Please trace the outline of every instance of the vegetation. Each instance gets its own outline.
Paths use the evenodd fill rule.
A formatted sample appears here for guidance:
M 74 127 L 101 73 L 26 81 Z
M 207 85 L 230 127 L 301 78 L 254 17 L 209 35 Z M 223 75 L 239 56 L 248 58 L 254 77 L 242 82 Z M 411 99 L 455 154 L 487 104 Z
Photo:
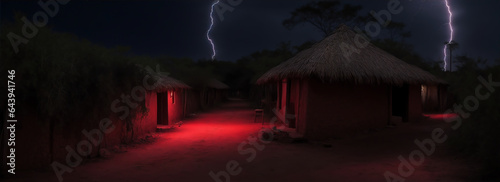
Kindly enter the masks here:
M 15 53 L 6 36 L 1 36 L 1 72 L 6 73 L 8 69 L 16 69 L 16 106 L 18 115 L 27 115 L 37 118 L 43 122 L 60 125 L 80 125 L 94 123 L 98 123 L 102 118 L 109 117 L 111 113 L 110 106 L 114 99 L 119 99 L 121 94 L 129 94 L 134 86 L 141 85 L 144 74 L 135 64 L 136 59 L 124 56 L 122 48 L 111 49 L 96 45 L 86 40 L 82 40 L 73 35 L 54 32 L 47 28 L 38 29 L 38 34 L 31 39 L 27 44 L 20 44 L 19 53 Z M 3 24 L 1 32 L 17 32 L 21 31 L 22 21 L 9 24 Z M 134 117 L 135 112 L 131 112 L 126 123 L 131 125 L 130 119 Z M 143 108 L 136 111 L 146 112 Z
M 462 126 L 452 136 L 449 143 L 456 153 L 467 157 L 482 164 L 481 174 L 482 180 L 500 180 L 500 174 L 497 172 L 500 167 L 500 144 L 500 132 L 497 131 L 500 129 L 500 112 L 499 114 L 500 88 L 496 86 L 494 90 L 487 99 L 479 101 L 479 105 L 478 109 L 470 112 L 469 118 L 463 120 Z M 500 82 L 500 65 L 489 66 L 485 65 L 486 60 L 480 59 L 473 59 L 466 56 L 460 56 L 455 59 L 458 64 L 456 71 L 441 75 L 450 83 L 450 91 L 456 98 L 456 104 L 463 104 L 467 97 L 476 95 L 475 88 L 482 83 L 477 78 L 481 76 L 487 80 L 490 74 L 493 82 Z M 481 94 L 489 91 L 485 88 Z
M 359 16 L 358 12 L 362 9 L 362 6 L 355 6 L 348 4 L 343 5 L 338 1 L 315 1 L 302 6 L 297 9 L 291 13 L 291 17 L 283 21 L 284 26 L 290 29 L 300 24 L 306 23 L 313 26 L 323 33 L 325 37 L 331 34 L 337 26 L 341 23 L 347 24 L 351 26 L 357 23 L 364 22 L 366 19 L 366 17 Z
M 154 66 L 159 63 L 161 70 L 169 72 L 170 76 L 183 81 L 192 86 L 199 85 L 208 78 L 216 78 L 227 84 L 235 91 L 240 91 L 245 95 L 252 95 L 249 91 L 255 87 L 254 82 L 268 70 L 287 60 L 299 52 L 313 46 L 314 40 L 294 47 L 288 42 L 281 43 L 275 50 L 261 50 L 244 57 L 234 62 L 203 60 L 195 61 L 189 58 L 161 57 L 157 58 L 133 56 L 128 56 L 124 47 L 106 48 L 69 34 L 55 32 L 43 27 L 29 43 L 20 45 L 20 52 L 16 54 L 5 36 L 0 37 L 0 71 L 5 74 L 8 69 L 16 68 L 16 106 L 21 115 L 34 115 L 42 121 L 66 125 L 79 125 L 87 121 L 96 122 L 111 114 L 110 105 L 123 94 L 129 94 L 134 86 L 141 85 L 144 74 L 135 64 Z M 405 24 L 398 22 L 391 22 L 384 30 L 384 34 L 371 42 L 400 59 L 435 74 L 449 83 L 449 92 L 456 97 L 457 104 L 461 104 L 468 96 L 475 95 L 475 89 L 480 83 L 476 77 L 481 76 L 487 78 L 491 74 L 494 82 L 500 82 L 500 60 L 494 65 L 486 65 L 486 60 L 470 58 L 466 56 L 455 57 L 455 72 L 442 72 L 440 66 L 437 62 L 422 59 L 405 40 L 412 34 L 405 30 Z M 496 88 L 489 98 L 480 102 L 480 107 L 469 116 L 450 140 L 449 145 L 459 153 L 475 159 L 483 164 L 484 179 L 500 179 L 500 174 L 495 172 L 500 168 L 500 132 L 496 131 L 500 128 L 498 107 L 500 99 L 500 88 Z M 354 24 L 370 20 L 369 16 L 359 16 L 360 6 L 342 5 L 337 1 L 321 1 L 309 3 L 292 12 L 291 17 L 283 22 L 284 27 L 292 28 L 299 24 L 308 23 L 314 26 L 327 37 L 340 23 Z M 1 31 L 4 36 L 8 32 L 19 32 L 23 22 L 16 22 L 12 24 L 2 24 Z M 1 90 L 0 94 L 6 96 L 6 90 Z M 35 113 L 20 113 L 24 111 L 35 111 Z M 143 108 L 139 112 L 146 112 Z M 5 81 L 3 76 L 0 80 Z
M 450 51 L 449 59 L 453 61 L 453 72 L 443 72 L 439 61 L 422 59 L 418 54 L 414 52 L 413 46 L 405 42 L 405 39 L 411 36 L 411 32 L 405 30 L 405 24 L 392 21 L 388 26 L 383 29 L 381 35 L 370 41 L 382 49 L 400 59 L 430 72 L 443 79 L 449 83 L 449 93 L 454 96 L 452 99 L 456 104 L 462 104 L 468 96 L 474 96 L 476 87 L 481 83 L 478 79 L 478 75 L 488 80 L 488 75 L 492 75 L 493 82 L 500 82 L 500 59 L 496 60 L 494 64 L 487 64 L 488 61 L 480 58 L 476 59 L 465 56 L 461 56 L 453 57 L 452 51 L 458 47 L 456 42 L 446 42 Z M 500 180 L 500 174 L 497 172 L 500 167 L 500 131 L 500 115 L 499 111 L 500 92 L 500 88 L 496 87 L 494 92 L 490 95 L 488 99 L 481 101 L 477 110 L 470 112 L 470 117 L 464 119 L 463 124 L 452 136 L 448 143 L 451 148 L 455 150 L 457 155 L 463 155 L 481 164 L 483 168 L 481 170 L 481 180 Z M 293 11 L 291 18 L 284 20 L 283 25 L 288 28 L 292 28 L 297 25 L 303 23 L 308 23 L 312 25 L 320 31 L 327 37 L 339 23 L 346 23 L 352 26 L 360 22 L 366 22 L 374 19 L 370 16 L 359 16 L 358 12 L 361 7 L 354 7 L 349 5 L 345 5 L 343 10 L 339 10 L 340 3 L 335 1 L 321 1 L 309 3 Z

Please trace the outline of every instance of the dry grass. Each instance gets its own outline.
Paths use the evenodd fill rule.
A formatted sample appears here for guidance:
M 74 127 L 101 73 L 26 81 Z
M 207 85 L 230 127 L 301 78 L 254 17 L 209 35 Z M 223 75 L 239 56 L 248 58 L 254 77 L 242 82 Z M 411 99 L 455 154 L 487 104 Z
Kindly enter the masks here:
M 192 88 L 181 81 L 175 79 L 167 76 L 161 75 L 154 75 L 153 77 L 157 80 L 156 90 L 158 92 L 164 92 L 168 90 L 183 89 L 187 89 Z
M 230 87 L 222 82 L 216 79 L 211 79 L 207 81 L 206 82 L 206 86 L 211 87 L 209 88 L 222 89 L 229 89 Z
M 341 25 L 333 34 L 310 48 L 299 53 L 295 56 L 287 61 L 273 68 L 267 72 L 257 80 L 258 85 L 287 78 L 298 79 L 313 77 L 318 78 L 324 82 L 349 82 L 357 84 L 382 84 L 382 83 L 394 85 L 411 84 L 438 84 L 444 82 L 433 75 L 415 66 L 406 63 L 370 43 L 364 47 L 357 47 L 355 41 L 356 33 L 345 25 Z M 346 57 L 344 53 L 347 47 L 353 47 L 360 51 L 358 53 L 354 52 Z

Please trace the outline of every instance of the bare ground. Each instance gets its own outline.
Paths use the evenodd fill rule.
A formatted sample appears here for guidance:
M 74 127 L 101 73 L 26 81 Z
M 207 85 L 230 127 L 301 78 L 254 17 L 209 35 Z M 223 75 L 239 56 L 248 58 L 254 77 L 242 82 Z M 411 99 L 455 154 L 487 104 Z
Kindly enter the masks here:
M 234 161 L 238 163 L 239 174 L 230 176 L 228 181 L 267 181 L 271 182 L 288 181 L 386 181 L 384 174 L 387 170 L 397 175 L 400 162 L 397 157 L 401 155 L 408 160 L 409 153 L 419 148 L 413 143 L 415 139 L 421 140 L 431 137 L 431 131 L 438 127 L 443 128 L 447 134 L 452 134 L 449 124 L 436 120 L 427 120 L 411 123 L 401 123 L 396 127 L 363 134 L 346 139 L 330 140 L 327 147 L 324 142 L 293 143 L 279 142 L 274 141 L 268 144 L 260 142 L 254 146 L 249 144 L 249 137 L 256 137 L 262 127 L 261 123 L 253 123 L 254 114 L 244 101 L 233 100 L 210 112 L 202 113 L 191 119 L 186 120 L 182 126 L 165 133 L 158 133 L 155 142 L 126 148 L 126 152 L 114 153 L 108 158 L 93 159 L 80 166 L 76 167 L 74 171 L 63 175 L 64 181 L 79 182 L 132 181 L 216 181 L 208 174 L 212 171 L 216 173 L 226 171 L 226 165 Z M 431 156 L 425 156 L 423 163 L 414 167 L 415 171 L 407 177 L 401 177 L 408 181 L 469 181 L 474 179 L 475 168 L 459 157 L 452 155 L 445 143 L 436 145 L 436 150 Z M 26 171 L 17 173 L 16 177 L 6 181 L 58 181 L 53 171 L 42 172 Z M 253 159 L 250 151 L 256 152 Z M 240 144 L 244 151 L 237 149 Z M 220 177 L 223 182 L 225 177 Z

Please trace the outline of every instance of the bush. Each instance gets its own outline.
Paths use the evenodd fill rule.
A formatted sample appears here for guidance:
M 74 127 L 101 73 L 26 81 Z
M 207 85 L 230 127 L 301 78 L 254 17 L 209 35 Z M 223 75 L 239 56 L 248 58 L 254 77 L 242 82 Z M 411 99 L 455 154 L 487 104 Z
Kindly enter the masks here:
M 464 120 L 461 127 L 457 131 L 450 139 L 451 147 L 458 153 L 466 156 L 482 165 L 481 174 L 483 180 L 500 180 L 500 174 L 497 172 L 500 167 L 500 114 L 499 110 L 500 94 L 500 89 L 498 86 L 488 99 L 480 101 L 478 109 L 470 113 L 470 117 Z M 462 104 L 466 97 L 475 95 L 475 89 L 480 83 L 477 78 L 480 75 L 487 79 L 490 74 L 494 77 L 491 79 L 495 82 L 500 82 L 500 66 L 496 66 L 492 68 L 481 69 L 477 64 L 472 64 L 470 58 L 460 58 L 463 59 L 469 59 L 467 64 L 463 64 L 457 71 L 446 75 L 446 79 L 450 84 L 450 92 L 457 96 L 458 104 Z
M 2 48 L 0 53 L 1 63 L 0 71 L 6 75 L 7 70 L 16 69 L 16 106 L 18 115 L 25 114 L 37 115 L 43 121 L 53 121 L 60 124 L 80 125 L 84 122 L 99 122 L 101 118 L 108 117 L 111 113 L 110 106 L 113 100 L 119 99 L 121 94 L 129 94 L 132 88 L 137 85 L 142 85 L 142 79 L 145 74 L 134 64 L 138 61 L 124 55 L 121 51 L 92 44 L 88 41 L 80 39 L 73 35 L 54 32 L 48 28 L 42 28 L 28 43 L 19 45 L 19 52 L 15 53 L 7 36 L 2 36 L 0 42 Z M 1 31 L 3 35 L 12 32 L 21 36 L 21 21 L 13 24 L 3 24 Z M 1 90 L 2 96 L 6 95 L 5 90 Z M 138 111 L 145 112 L 144 108 Z M 132 119 L 135 113 L 130 114 Z M 3 75 L 2 80 L 7 79 Z

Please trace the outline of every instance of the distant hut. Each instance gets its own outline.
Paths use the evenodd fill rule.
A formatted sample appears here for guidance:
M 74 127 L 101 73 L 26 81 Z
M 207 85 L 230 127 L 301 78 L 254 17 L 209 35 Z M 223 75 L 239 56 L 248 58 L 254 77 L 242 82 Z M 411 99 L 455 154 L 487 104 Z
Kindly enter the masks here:
M 180 81 L 170 77 L 161 75 L 156 75 L 157 83 L 155 91 L 157 96 L 156 99 L 157 107 L 151 107 L 151 111 L 156 109 L 157 115 L 157 125 L 170 125 L 174 124 L 182 119 L 186 114 L 187 94 L 186 96 L 187 89 L 190 89 L 190 87 L 184 83 Z
M 188 106 L 187 110 L 191 113 L 194 113 L 201 109 L 203 110 L 209 108 L 222 102 L 227 99 L 227 93 L 229 86 L 218 80 L 209 78 L 205 80 L 198 80 L 198 82 L 192 84 L 193 88 L 188 91 L 188 99 L 187 97 Z
M 206 97 L 209 102 L 208 104 L 210 105 L 214 105 L 218 104 L 227 99 L 227 92 L 230 87 L 224 83 L 216 79 L 211 79 L 206 82 L 207 89 L 206 92 Z
M 399 116 L 404 121 L 413 121 L 422 117 L 422 102 L 421 91 L 423 85 L 437 85 L 445 83 L 428 72 L 404 62 L 370 43 L 363 47 L 357 46 L 364 41 L 361 36 L 357 34 L 345 25 L 341 25 L 333 34 L 310 48 L 299 53 L 294 57 L 271 69 L 258 79 L 257 84 L 276 84 L 277 96 L 275 109 L 280 113 L 293 116 L 288 118 L 287 127 L 295 128 L 297 132 L 310 139 L 323 139 L 344 137 L 359 132 L 382 128 L 389 124 L 394 116 Z M 349 56 L 348 51 L 353 52 Z

